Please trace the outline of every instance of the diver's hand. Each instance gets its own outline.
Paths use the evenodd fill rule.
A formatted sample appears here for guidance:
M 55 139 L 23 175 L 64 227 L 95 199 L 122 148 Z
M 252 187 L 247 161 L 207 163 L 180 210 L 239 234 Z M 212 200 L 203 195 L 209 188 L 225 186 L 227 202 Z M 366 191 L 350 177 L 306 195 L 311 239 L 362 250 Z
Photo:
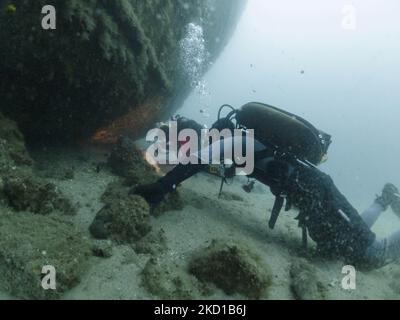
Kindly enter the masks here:
M 168 192 L 162 183 L 158 182 L 152 184 L 139 186 L 131 190 L 130 195 L 138 195 L 144 198 L 152 207 L 156 206 L 162 202 Z

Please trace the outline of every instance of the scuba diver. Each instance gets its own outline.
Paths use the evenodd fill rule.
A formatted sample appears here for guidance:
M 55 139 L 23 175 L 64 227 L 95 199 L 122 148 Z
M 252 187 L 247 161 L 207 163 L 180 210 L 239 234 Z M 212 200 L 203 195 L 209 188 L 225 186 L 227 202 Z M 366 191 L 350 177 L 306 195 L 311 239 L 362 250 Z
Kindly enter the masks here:
M 262 103 L 250 103 L 237 110 L 230 106 L 222 106 L 217 121 L 212 128 L 221 131 L 225 129 L 231 130 L 240 129 L 244 132 L 250 129 L 254 130 L 254 156 L 255 168 L 249 178 L 257 180 L 270 188 L 276 199 L 269 222 L 269 228 L 274 228 L 283 206 L 287 212 L 293 207 L 299 210 L 297 218 L 303 237 L 303 246 L 307 248 L 308 236 L 315 242 L 319 253 L 330 258 L 343 258 L 347 263 L 365 268 L 380 268 L 400 258 L 400 231 L 385 239 L 379 239 L 371 229 L 382 213 L 390 207 L 400 217 L 400 197 L 398 189 L 393 184 L 387 184 L 369 209 L 360 215 L 357 211 L 339 191 L 330 177 L 316 167 L 326 160 L 331 140 L 331 136 L 319 130 L 302 118 L 280 109 Z M 150 205 L 157 206 L 167 194 L 175 190 L 180 183 L 200 172 L 215 172 L 215 166 L 205 164 L 189 165 L 178 164 L 175 168 L 155 183 L 134 188 L 131 193 L 143 196 Z M 179 130 L 190 128 L 198 132 L 204 127 L 192 120 L 177 117 Z M 234 164 L 228 169 L 225 164 L 221 165 L 223 170 L 217 170 L 222 180 L 221 190 L 225 180 L 235 175 L 232 169 L 236 167 L 235 159 L 231 159 Z M 220 157 L 223 162 L 224 150 L 235 147 L 236 140 L 227 138 L 216 142 L 223 145 Z M 223 119 L 221 113 L 225 107 L 233 110 Z M 254 182 L 243 189 L 249 193 Z M 245 139 L 239 143 L 248 144 Z M 199 153 L 194 154 L 199 157 Z

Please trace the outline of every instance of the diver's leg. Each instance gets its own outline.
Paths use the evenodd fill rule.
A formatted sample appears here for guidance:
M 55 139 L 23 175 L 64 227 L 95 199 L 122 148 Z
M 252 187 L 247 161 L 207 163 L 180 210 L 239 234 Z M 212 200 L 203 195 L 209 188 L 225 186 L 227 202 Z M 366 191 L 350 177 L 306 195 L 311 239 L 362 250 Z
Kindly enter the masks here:
M 387 264 L 395 261 L 400 259 L 400 231 L 397 231 L 389 237 L 385 239 L 378 239 L 367 249 L 366 254 L 367 261 L 370 261 L 376 267 L 381 267 Z
M 368 226 L 370 228 L 374 225 L 380 216 L 385 210 L 385 208 L 379 203 L 375 201 L 370 207 L 361 214 L 361 216 L 364 221 Z
M 372 206 L 369 208 L 361 215 L 366 224 L 371 228 L 376 222 L 382 213 L 386 211 L 392 205 L 393 211 L 400 216 L 400 212 L 397 212 L 395 205 L 398 200 L 398 189 L 392 184 L 386 184 L 382 192 L 382 195 L 377 198 Z
M 380 268 L 384 266 L 389 262 L 387 258 L 387 239 L 381 239 L 377 238 L 367 249 L 365 253 L 365 259 L 363 264 L 367 267 L 375 269 Z

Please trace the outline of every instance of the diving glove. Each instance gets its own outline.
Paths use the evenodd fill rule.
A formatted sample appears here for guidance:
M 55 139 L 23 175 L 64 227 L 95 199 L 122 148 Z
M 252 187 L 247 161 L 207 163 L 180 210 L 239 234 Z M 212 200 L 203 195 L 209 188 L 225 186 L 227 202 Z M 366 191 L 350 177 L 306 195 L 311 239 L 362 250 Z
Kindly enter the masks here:
M 400 215 L 400 197 L 399 190 L 393 184 L 389 183 L 387 184 L 386 184 L 383 190 L 382 195 L 378 197 L 376 201 L 386 210 L 387 210 L 389 206 L 391 206 L 393 211 L 398 215 Z
M 162 202 L 167 194 L 171 191 L 164 186 L 164 184 L 160 182 L 157 182 L 152 184 L 140 186 L 133 189 L 129 194 L 133 194 L 138 195 L 142 197 L 152 206 L 156 206 Z

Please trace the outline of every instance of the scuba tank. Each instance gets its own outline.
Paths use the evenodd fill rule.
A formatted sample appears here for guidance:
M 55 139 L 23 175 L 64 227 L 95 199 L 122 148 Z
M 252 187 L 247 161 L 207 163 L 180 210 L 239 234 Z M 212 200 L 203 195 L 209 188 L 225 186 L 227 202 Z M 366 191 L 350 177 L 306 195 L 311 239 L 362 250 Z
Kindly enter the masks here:
M 255 138 L 262 143 L 275 149 L 281 153 L 287 153 L 296 157 L 297 159 L 310 162 L 314 165 L 317 165 L 324 161 L 331 143 L 331 136 L 315 128 L 311 123 L 300 117 L 275 107 L 265 104 L 254 102 L 245 105 L 236 113 L 236 120 L 239 125 L 248 129 L 254 129 L 255 133 Z
M 254 130 L 255 138 L 266 146 L 272 148 L 275 152 L 277 159 L 282 158 L 282 160 L 293 160 L 298 163 L 302 163 L 308 166 L 314 167 L 320 164 L 326 159 L 329 147 L 331 143 L 331 136 L 313 126 L 313 125 L 303 118 L 283 110 L 266 104 L 252 102 L 243 106 L 240 110 L 236 111 L 235 117 L 238 127 Z M 269 222 L 270 230 L 274 228 L 285 202 L 285 182 L 282 180 L 282 185 L 275 186 L 273 192 L 276 197 Z M 303 233 L 303 246 L 307 247 L 307 228 L 301 225 Z M 285 211 L 290 209 L 291 205 L 290 201 L 287 199 Z

